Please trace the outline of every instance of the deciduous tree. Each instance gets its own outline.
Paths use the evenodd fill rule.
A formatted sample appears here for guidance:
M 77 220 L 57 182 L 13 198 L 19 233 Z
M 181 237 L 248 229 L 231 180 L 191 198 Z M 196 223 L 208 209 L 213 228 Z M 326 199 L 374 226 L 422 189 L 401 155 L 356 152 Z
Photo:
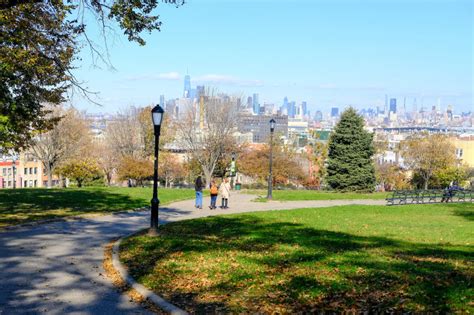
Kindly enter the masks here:
M 38 134 L 33 140 L 33 144 L 31 148 L 31 152 L 36 158 L 42 162 L 48 178 L 48 187 L 52 186 L 52 177 L 55 170 L 60 164 L 64 163 L 69 159 L 82 156 L 88 156 L 92 140 L 89 128 L 87 122 L 84 118 L 76 109 L 72 108 L 63 109 L 62 107 L 56 107 L 51 112 L 49 119 L 53 119 L 60 118 L 59 123 L 54 126 L 52 130 Z
M 118 169 L 118 174 L 120 179 L 125 180 L 132 180 L 136 181 L 136 185 L 143 185 L 143 181 L 151 179 L 153 176 L 153 162 L 149 159 L 139 159 L 128 156 L 121 159 Z
M 201 114 L 197 106 L 189 108 L 183 113 L 183 117 L 176 123 L 177 139 L 190 155 L 192 159 L 196 160 L 199 164 L 204 174 L 206 183 L 209 183 L 215 168 L 219 160 L 224 158 L 229 155 L 235 150 L 236 144 L 235 140 L 232 136 L 236 122 L 237 99 L 222 98 L 211 95 L 205 97 L 204 106 L 204 113 Z
M 26 146 L 36 130 L 50 130 L 56 121 L 51 119 L 44 107 L 46 103 L 58 105 L 67 99 L 66 91 L 72 86 L 77 88 L 87 98 L 90 94 L 74 76 L 72 72 L 74 58 L 81 46 L 88 46 L 94 59 L 109 65 L 106 34 L 113 28 L 115 22 L 129 39 L 141 45 L 145 44 L 142 33 L 161 29 L 161 23 L 154 11 L 160 2 L 169 3 L 179 6 L 185 2 L 181 0 L 142 0 L 132 1 L 112 0 L 108 1 L 86 0 L 55 1 L 50 0 L 1 0 L 0 5 L 0 146 L 19 148 Z M 97 21 L 104 40 L 103 48 L 95 45 L 88 34 L 86 21 Z
M 407 167 L 414 171 L 422 178 L 424 189 L 428 189 L 429 182 L 434 174 L 450 167 L 454 167 L 456 163 L 455 149 L 446 135 L 438 134 L 429 134 L 424 133 L 420 134 L 415 134 L 401 143 L 401 153 Z
M 78 187 L 82 187 L 85 182 L 95 179 L 101 178 L 103 175 L 99 167 L 97 162 L 93 159 L 89 158 L 76 158 L 66 162 L 58 168 L 57 173 L 61 174 L 61 175 L 76 181 Z

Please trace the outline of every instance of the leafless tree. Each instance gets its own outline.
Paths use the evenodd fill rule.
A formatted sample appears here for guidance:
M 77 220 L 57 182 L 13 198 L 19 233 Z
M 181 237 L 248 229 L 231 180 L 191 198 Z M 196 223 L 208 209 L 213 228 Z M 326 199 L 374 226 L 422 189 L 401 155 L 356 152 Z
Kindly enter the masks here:
M 204 97 L 203 106 L 204 111 L 201 112 L 199 104 L 192 106 L 185 111 L 182 118 L 176 125 L 177 139 L 190 155 L 194 159 L 199 163 L 203 172 L 207 184 L 209 184 L 217 163 L 221 159 L 228 153 L 235 144 L 232 134 L 236 125 L 237 115 L 237 103 L 236 99 L 230 98 L 223 98 L 211 95 Z
M 32 154 L 42 162 L 48 178 L 47 187 L 52 187 L 52 177 L 55 170 L 60 164 L 73 157 L 86 154 L 89 150 L 92 138 L 86 120 L 76 109 L 72 108 L 54 107 L 51 111 L 51 116 L 59 119 L 58 124 L 51 130 L 47 132 L 38 134 L 33 140 L 31 148 Z
M 131 108 L 126 111 L 120 113 L 116 119 L 107 125 L 105 136 L 107 146 L 111 148 L 120 158 L 126 157 L 143 158 L 146 153 L 145 148 L 144 138 L 138 117 L 139 117 L 139 109 Z

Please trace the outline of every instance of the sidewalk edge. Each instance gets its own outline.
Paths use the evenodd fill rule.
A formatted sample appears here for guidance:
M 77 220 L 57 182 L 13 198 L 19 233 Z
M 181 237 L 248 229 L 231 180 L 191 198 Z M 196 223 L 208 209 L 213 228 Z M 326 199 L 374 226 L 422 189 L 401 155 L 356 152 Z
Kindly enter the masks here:
M 137 234 L 137 231 L 119 239 L 114 243 L 112 251 L 112 262 L 113 266 L 118 272 L 122 278 L 128 285 L 134 289 L 139 293 L 145 298 L 154 303 L 158 307 L 167 312 L 174 315 L 183 315 L 188 314 L 187 312 L 170 303 L 150 290 L 146 288 L 142 285 L 138 283 L 130 276 L 128 272 L 119 259 L 119 255 L 120 245 L 123 239 L 132 235 Z

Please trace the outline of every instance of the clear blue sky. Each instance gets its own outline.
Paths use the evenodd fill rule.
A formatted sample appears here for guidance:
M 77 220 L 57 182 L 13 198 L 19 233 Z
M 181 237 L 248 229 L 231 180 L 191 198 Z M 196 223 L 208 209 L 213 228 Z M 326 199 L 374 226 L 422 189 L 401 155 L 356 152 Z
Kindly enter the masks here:
M 473 102 L 473 2 L 469 0 L 424 1 L 420 0 L 324 0 L 272 0 L 187 0 L 186 5 L 177 8 L 162 3 L 157 11 L 163 23 L 161 32 L 146 35 L 147 45 L 142 47 L 128 41 L 117 28 L 117 35 L 110 37 L 110 58 L 115 70 L 93 68 L 88 49 L 81 51 L 82 62 L 76 62 L 79 67 L 74 73 L 92 90 L 99 92 L 103 107 L 97 107 L 75 96 L 73 101 L 79 108 L 94 112 L 115 112 L 129 105 L 141 106 L 159 102 L 160 93 L 168 99 L 183 96 L 183 76 L 189 71 L 193 86 L 200 84 L 216 87 L 219 91 L 246 96 L 259 93 L 261 103 L 272 102 L 280 106 L 285 96 L 299 103 L 305 100 L 312 111 L 319 109 L 327 111 L 330 107 L 352 105 L 358 107 L 383 106 L 386 95 L 397 98 L 400 106 L 406 96 L 407 109 L 411 109 L 416 96 L 419 109 L 422 101 L 426 107 L 440 103 L 443 108 L 452 103 L 456 112 L 472 110 Z M 97 28 L 93 26 L 89 29 L 93 34 Z

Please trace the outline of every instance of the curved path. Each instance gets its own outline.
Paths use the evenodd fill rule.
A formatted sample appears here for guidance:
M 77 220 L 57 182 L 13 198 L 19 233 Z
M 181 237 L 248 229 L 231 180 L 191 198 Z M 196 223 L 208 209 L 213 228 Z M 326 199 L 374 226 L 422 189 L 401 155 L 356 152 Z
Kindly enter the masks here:
M 102 265 L 104 245 L 114 239 L 146 227 L 149 223 L 149 211 L 113 214 L 83 219 L 74 219 L 26 227 L 19 227 L 0 233 L 0 314 L 36 314 L 40 313 L 57 314 L 149 314 L 142 307 L 130 301 L 128 297 L 119 293 L 105 275 Z M 236 193 L 230 199 L 230 209 L 223 210 L 195 209 L 191 200 L 176 202 L 160 209 L 160 222 L 164 223 L 173 221 L 219 214 L 269 210 L 277 210 L 310 207 L 323 207 L 337 205 L 355 204 L 378 205 L 384 204 L 385 200 L 350 200 L 275 202 L 251 202 L 256 196 Z M 209 205 L 209 198 L 204 198 L 204 204 Z

